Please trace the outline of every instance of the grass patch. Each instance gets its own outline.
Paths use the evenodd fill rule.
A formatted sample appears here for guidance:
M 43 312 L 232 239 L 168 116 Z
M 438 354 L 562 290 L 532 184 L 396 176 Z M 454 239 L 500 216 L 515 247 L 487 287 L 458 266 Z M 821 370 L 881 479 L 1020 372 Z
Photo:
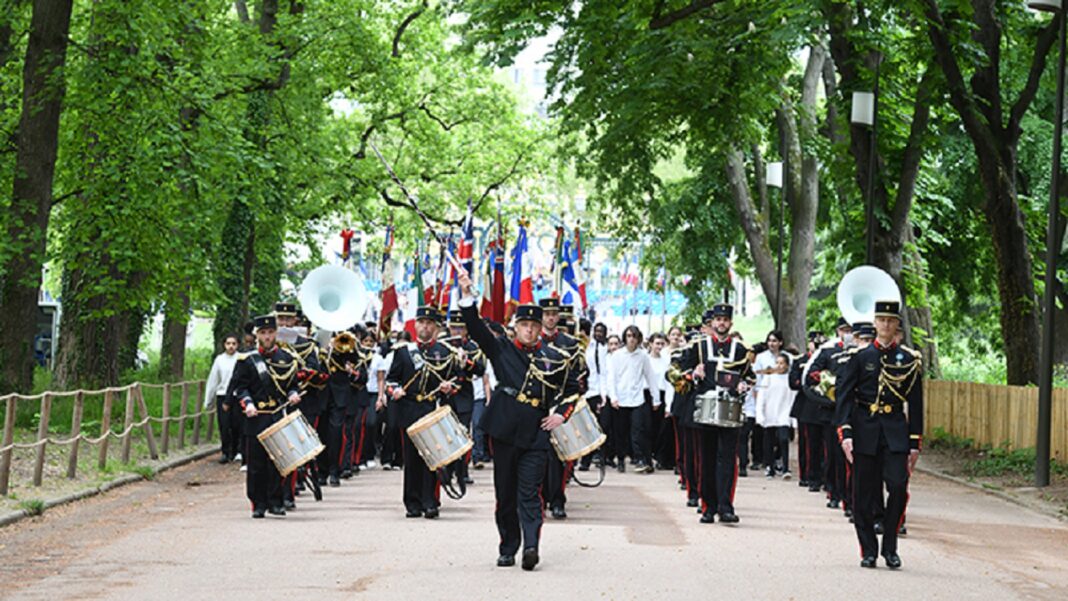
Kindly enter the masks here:
M 962 450 L 974 448 L 975 444 L 973 439 L 958 436 L 948 432 L 943 427 L 939 426 L 934 429 L 932 434 L 928 439 L 927 444 L 930 448 L 935 449 Z
M 154 479 L 156 472 L 154 468 L 150 466 L 144 465 L 137 465 L 130 468 L 128 470 L 139 475 L 146 480 L 150 480 Z
M 45 502 L 40 499 L 29 499 L 19 502 L 18 506 L 32 516 L 43 514 Z

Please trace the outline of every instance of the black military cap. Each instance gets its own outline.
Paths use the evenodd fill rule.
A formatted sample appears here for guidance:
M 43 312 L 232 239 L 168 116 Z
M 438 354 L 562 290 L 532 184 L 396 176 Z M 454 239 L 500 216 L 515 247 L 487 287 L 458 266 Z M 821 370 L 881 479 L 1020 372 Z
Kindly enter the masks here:
M 448 325 L 451 327 L 466 327 L 463 321 L 462 316 L 462 312 L 459 310 L 450 310 L 448 313 Z
M 561 315 L 566 316 L 574 316 L 574 305 L 560 304 L 560 311 Z
M 724 303 L 717 303 L 710 309 L 705 312 L 702 319 L 706 322 L 710 321 L 715 317 L 725 317 L 729 319 L 733 319 L 733 309 L 732 305 Z
M 851 326 L 847 320 L 843 317 L 839 317 L 835 327 L 836 330 L 844 328 L 851 328 Z
M 436 307 L 430 306 L 425 306 L 421 307 L 418 307 L 416 313 L 416 320 L 424 319 L 432 321 L 439 324 L 443 321 L 443 317 L 440 311 Z
M 810 341 L 813 341 L 818 339 L 822 336 L 822 332 L 813 330 L 808 332 L 808 337 L 806 338 Z
M 541 299 L 538 304 L 540 308 L 542 308 L 543 312 L 547 310 L 552 310 L 561 311 L 561 306 L 560 299 L 552 296 Z
M 872 339 L 876 337 L 876 330 L 873 324 L 866 322 L 862 322 L 854 325 L 854 329 L 855 335 L 859 338 L 865 338 Z
M 890 317 L 900 319 L 900 302 L 892 300 L 877 300 L 875 303 L 874 315 L 877 317 Z
M 277 321 L 275 315 L 261 315 L 263 316 L 258 316 L 253 319 L 253 325 L 255 330 L 268 329 L 277 329 Z
M 519 305 L 516 309 L 514 315 L 514 319 L 516 322 L 523 321 L 534 321 L 540 323 L 542 322 L 543 312 L 543 308 L 536 305 L 527 304 L 525 305 Z
M 298 315 L 298 309 L 294 303 L 278 302 L 274 306 L 274 314 L 277 316 L 294 317 Z

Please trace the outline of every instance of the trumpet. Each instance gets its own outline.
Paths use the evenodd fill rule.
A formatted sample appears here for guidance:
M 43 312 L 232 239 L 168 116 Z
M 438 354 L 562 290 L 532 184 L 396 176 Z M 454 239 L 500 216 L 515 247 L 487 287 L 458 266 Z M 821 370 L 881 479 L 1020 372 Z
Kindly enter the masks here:
M 355 352 L 359 343 L 354 334 L 348 330 L 342 330 L 335 335 L 331 341 L 331 351 L 339 353 L 346 354 Z

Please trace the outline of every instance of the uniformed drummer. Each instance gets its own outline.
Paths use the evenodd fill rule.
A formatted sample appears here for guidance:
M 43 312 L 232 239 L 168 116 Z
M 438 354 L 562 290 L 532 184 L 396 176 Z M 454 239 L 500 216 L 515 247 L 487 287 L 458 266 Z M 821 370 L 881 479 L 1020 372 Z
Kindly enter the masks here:
M 494 454 L 495 516 L 500 538 L 497 566 L 506 567 L 515 565 L 515 555 L 522 547 L 522 568 L 532 571 L 539 561 L 540 530 L 543 519 L 543 506 L 538 494 L 550 450 L 549 432 L 566 421 L 580 396 L 577 378 L 569 370 L 569 357 L 540 340 L 542 321 L 542 308 L 534 305 L 520 305 L 514 313 L 516 340 L 494 336 L 479 316 L 475 304 L 477 297 L 469 275 L 462 271 L 459 279 L 464 296 L 459 302 L 463 318 L 471 337 L 483 351 L 491 363 L 498 382 L 483 418 L 483 427 L 491 439 Z
M 252 518 L 263 518 L 266 512 L 280 516 L 287 514 L 283 505 L 282 480 L 276 467 L 270 460 L 265 449 L 255 437 L 284 416 L 283 407 L 286 403 L 293 405 L 301 403 L 297 376 L 300 364 L 296 357 L 276 344 L 277 321 L 272 314 L 253 319 L 258 346 L 256 350 L 239 356 L 231 383 L 232 394 L 247 417 L 245 421 L 249 453 L 246 476 L 248 497 L 252 504 Z
M 902 563 L 897 551 L 898 531 L 907 501 L 908 476 L 918 457 L 923 429 L 923 410 L 922 362 L 920 353 L 894 341 L 900 322 L 900 303 L 896 301 L 876 301 L 875 306 L 875 326 L 877 333 L 875 342 L 853 354 L 837 384 L 837 406 L 834 422 L 838 426 L 842 452 L 854 467 L 856 500 L 854 518 L 862 556 L 861 567 L 872 568 L 876 567 L 876 553 L 880 552 L 890 569 L 900 568 Z M 873 514 L 877 496 L 882 494 L 884 483 L 886 487 L 885 523 L 881 552 L 875 531 Z
M 578 340 L 567 332 L 574 309 L 569 305 L 563 305 L 559 298 L 549 297 L 539 301 L 543 316 L 541 337 L 543 342 L 568 357 L 568 368 L 578 380 L 581 394 L 586 392 L 585 385 L 588 379 L 585 357 Z M 566 519 L 566 487 L 574 467 L 574 461 L 563 462 L 554 452 L 549 452 L 543 490 L 543 497 L 554 519 Z
M 750 352 L 744 344 L 730 335 L 734 308 L 728 304 L 717 304 L 704 315 L 703 337 L 697 339 L 683 352 L 673 357 L 667 377 L 684 396 L 681 418 L 697 431 L 700 450 L 697 474 L 701 500 L 702 523 L 713 523 L 718 512 L 721 523 L 733 524 L 740 521 L 734 510 L 733 502 L 738 470 L 737 451 L 739 429 L 701 424 L 692 421 L 697 395 L 724 387 L 734 399 L 744 395 L 755 380 L 752 370 Z
M 405 431 L 409 427 L 459 390 L 458 378 L 462 373 L 452 348 L 438 340 L 438 332 L 444 318 L 436 307 L 426 306 L 417 308 L 416 323 L 417 342 L 396 346 L 392 363 L 386 377 L 386 392 L 391 401 L 399 404 L 398 419 L 403 436 L 404 468 L 403 500 L 406 510 L 406 517 L 434 519 L 439 516 L 440 488 L 436 473 L 430 470 Z

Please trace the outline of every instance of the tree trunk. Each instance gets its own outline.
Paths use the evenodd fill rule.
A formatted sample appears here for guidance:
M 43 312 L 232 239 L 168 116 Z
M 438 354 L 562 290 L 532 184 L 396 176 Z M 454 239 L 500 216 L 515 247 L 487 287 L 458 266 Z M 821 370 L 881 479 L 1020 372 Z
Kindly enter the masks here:
M 29 392 L 32 385 L 33 343 L 36 333 L 38 292 L 40 287 L 52 198 L 52 185 L 58 145 L 58 131 L 65 89 L 63 72 L 73 0 L 35 0 L 23 73 L 22 109 L 18 129 L 14 182 L 5 240 L 8 247 L 2 271 L 5 275 L 0 295 L 0 368 L 0 390 Z
M 185 358 L 187 331 L 189 321 L 190 299 L 189 290 L 185 289 L 180 293 L 179 304 L 165 308 L 159 370 L 160 377 L 166 381 L 179 381 L 184 378 Z

